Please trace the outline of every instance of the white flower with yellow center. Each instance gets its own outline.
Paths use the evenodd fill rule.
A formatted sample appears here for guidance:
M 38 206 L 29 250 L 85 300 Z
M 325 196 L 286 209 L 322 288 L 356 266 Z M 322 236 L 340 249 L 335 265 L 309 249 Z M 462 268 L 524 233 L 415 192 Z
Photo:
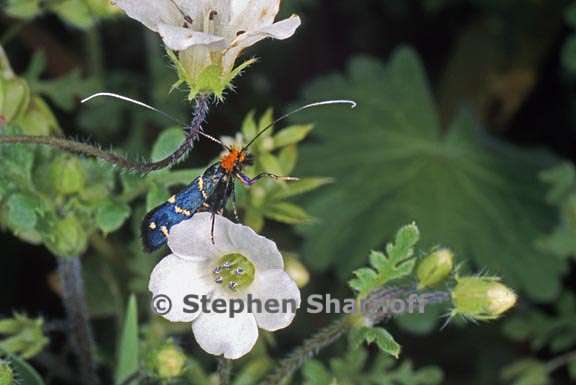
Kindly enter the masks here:
M 248 312 L 247 306 L 232 317 L 226 312 L 203 312 L 201 305 L 195 313 L 189 313 L 191 308 L 185 306 L 185 297 L 192 295 L 209 298 L 213 302 L 220 298 L 228 302 L 233 299 L 245 299 L 249 296 L 263 304 L 272 300 L 279 304 L 290 300 L 299 308 L 301 299 L 298 287 L 285 271 L 282 257 L 274 242 L 257 234 L 247 226 L 236 224 L 221 216 L 215 216 L 214 245 L 210 238 L 212 217 L 210 213 L 197 213 L 192 218 L 172 227 L 168 237 L 168 245 L 172 252 L 157 264 L 150 277 L 149 288 L 155 298 L 162 296 L 169 297 L 171 304 L 170 310 L 162 316 L 173 322 L 192 322 L 192 329 L 198 344 L 209 353 L 231 359 L 239 358 L 251 350 L 258 338 L 258 328 L 273 331 L 284 328 L 291 323 L 295 315 L 294 311 L 282 312 L 282 309 L 254 306 L 253 312 Z
M 179 63 L 188 75 L 186 80 L 192 88 L 202 86 L 197 82 L 204 83 L 199 78 L 205 69 L 213 65 L 218 66 L 223 79 L 232 78 L 235 61 L 244 49 L 266 38 L 286 39 L 292 36 L 300 24 L 300 18 L 295 15 L 278 22 L 274 22 L 280 6 L 280 0 L 114 0 L 115 4 L 124 10 L 128 16 L 137 20 L 153 31 L 159 33 L 169 50 L 178 51 Z

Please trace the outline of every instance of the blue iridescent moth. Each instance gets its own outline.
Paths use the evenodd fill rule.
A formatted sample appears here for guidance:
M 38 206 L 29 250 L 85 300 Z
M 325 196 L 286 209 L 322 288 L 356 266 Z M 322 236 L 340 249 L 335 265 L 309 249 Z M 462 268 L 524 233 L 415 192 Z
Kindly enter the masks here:
M 177 224 L 192 217 L 196 212 L 210 212 L 212 216 L 212 226 L 211 237 L 214 244 L 214 219 L 216 214 L 222 214 L 230 198 L 232 198 L 234 213 L 237 220 L 238 218 L 235 202 L 235 182 L 237 178 L 245 186 L 250 186 L 263 177 L 269 177 L 279 180 L 297 180 L 298 178 L 279 176 L 265 172 L 251 178 L 242 173 L 243 168 L 253 163 L 253 156 L 247 152 L 248 147 L 252 144 L 266 131 L 282 120 L 296 113 L 309 108 L 323 105 L 338 104 L 348 104 L 355 108 L 356 102 L 348 100 L 329 100 L 305 105 L 280 117 L 262 129 L 241 149 L 224 145 L 221 141 L 201 131 L 195 131 L 190 134 L 197 136 L 203 136 L 223 146 L 228 151 L 219 161 L 209 166 L 201 175 L 197 177 L 185 188 L 146 214 L 141 226 L 141 234 L 145 250 L 150 252 L 159 248 L 166 243 L 171 228 Z M 157 112 L 182 125 L 176 118 L 156 108 L 139 101 L 117 94 L 105 92 L 100 92 L 83 99 L 82 104 L 96 97 L 104 96 L 111 97 L 132 103 Z
M 225 208 L 230 198 L 232 198 L 234 213 L 237 219 L 235 200 L 235 181 L 238 180 L 246 186 L 250 186 L 262 178 L 269 177 L 278 180 L 297 180 L 297 178 L 279 176 L 269 173 L 262 173 L 252 178 L 245 175 L 242 170 L 253 163 L 253 156 L 247 152 L 248 147 L 261 135 L 275 124 L 293 114 L 308 108 L 321 105 L 346 103 L 355 106 L 354 102 L 346 100 L 333 100 L 308 104 L 280 117 L 258 132 L 243 148 L 227 147 L 220 141 L 202 132 L 198 133 L 220 144 L 226 148 L 227 152 L 219 161 L 209 166 L 201 175 L 197 177 L 185 188 L 146 214 L 141 227 L 142 238 L 145 250 L 150 252 L 157 249 L 166 243 L 171 228 L 177 224 L 192 217 L 197 212 L 212 212 L 212 224 L 211 239 L 214 244 L 214 218 L 216 214 L 222 215 Z

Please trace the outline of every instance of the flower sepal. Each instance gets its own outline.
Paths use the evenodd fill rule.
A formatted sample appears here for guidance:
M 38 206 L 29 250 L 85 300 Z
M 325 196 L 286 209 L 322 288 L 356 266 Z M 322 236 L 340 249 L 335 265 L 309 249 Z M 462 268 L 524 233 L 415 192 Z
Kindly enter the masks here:
M 200 67 L 185 65 L 178 57 L 175 51 L 167 50 L 168 56 L 174 65 L 177 71 L 178 79 L 171 87 L 170 92 L 184 85 L 188 88 L 188 100 L 193 100 L 198 94 L 213 95 L 222 101 L 225 90 L 234 88 L 232 81 L 243 72 L 247 68 L 258 60 L 254 58 L 246 60 L 229 72 L 225 71 L 222 65 L 216 64 L 211 64 L 206 67 Z

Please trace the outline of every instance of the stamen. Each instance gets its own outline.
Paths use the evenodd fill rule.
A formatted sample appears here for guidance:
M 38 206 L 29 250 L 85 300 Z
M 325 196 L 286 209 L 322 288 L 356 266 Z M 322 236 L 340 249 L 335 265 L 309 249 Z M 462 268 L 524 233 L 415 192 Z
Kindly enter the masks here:
M 221 284 L 223 281 L 223 277 L 221 276 L 217 276 L 215 279 L 215 281 L 217 284 Z
M 215 10 L 211 10 L 209 13 L 209 20 L 211 21 L 215 19 L 215 18 L 218 14 L 219 13 Z
M 222 266 L 217 266 L 217 267 L 213 269 L 213 273 L 216 274 L 220 273 L 222 269 Z
M 234 281 L 230 281 L 232 282 L 229 282 L 228 287 L 229 289 L 234 290 L 238 287 L 238 283 Z
M 238 267 L 235 272 L 236 275 L 242 275 L 244 273 L 244 269 L 243 269 L 240 267 Z
M 235 292 L 244 290 L 250 287 L 250 286 L 254 280 L 256 271 L 255 267 L 249 259 L 238 253 L 222 255 L 211 268 L 213 278 L 217 284 L 220 284 L 227 289 Z

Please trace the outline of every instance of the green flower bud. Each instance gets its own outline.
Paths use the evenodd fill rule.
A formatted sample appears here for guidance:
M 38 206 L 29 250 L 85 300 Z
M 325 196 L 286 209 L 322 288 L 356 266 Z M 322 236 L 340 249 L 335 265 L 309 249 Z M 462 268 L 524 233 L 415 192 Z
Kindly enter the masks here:
M 12 385 L 14 382 L 14 375 L 13 371 L 8 362 L 4 360 L 0 360 L 0 385 Z
M 15 314 L 13 318 L 0 321 L 0 332 L 7 337 L 0 341 L 0 348 L 5 351 L 12 353 L 18 354 L 27 360 L 39 353 L 46 345 L 50 341 L 43 335 L 43 320 L 40 318 L 36 319 L 32 319 L 20 314 Z
M 299 288 L 301 288 L 307 285 L 310 279 L 310 275 L 308 271 L 304 265 L 296 258 L 292 256 L 287 256 L 285 259 L 285 270 L 289 275 L 295 282 Z
M 452 300 L 454 307 L 453 314 L 460 314 L 466 317 L 481 320 L 495 319 L 514 306 L 517 300 L 517 296 L 511 289 L 499 282 L 499 278 L 491 277 L 462 277 L 457 279 L 457 284 L 452 293 Z
M 167 344 L 167 345 L 158 350 L 155 355 L 154 366 L 156 374 L 162 379 L 170 379 L 182 375 L 186 362 L 186 358 L 179 348 L 172 344 Z
M 86 227 L 82 225 L 80 221 L 73 215 L 69 214 L 66 218 L 59 220 L 56 224 L 51 227 L 50 232 L 46 235 L 45 244 L 52 252 L 58 256 L 65 257 L 72 257 L 80 255 L 85 251 L 88 241 L 88 236 L 86 232 Z
M 72 194 L 79 192 L 84 188 L 86 177 L 84 170 L 79 160 L 75 158 L 61 157 L 53 162 L 50 169 L 50 174 L 54 189 L 58 192 L 65 195 Z
M 418 286 L 419 289 L 434 287 L 448 277 L 453 268 L 454 256 L 450 249 L 443 248 L 435 251 L 423 259 L 418 266 L 416 272 L 419 283 Z

